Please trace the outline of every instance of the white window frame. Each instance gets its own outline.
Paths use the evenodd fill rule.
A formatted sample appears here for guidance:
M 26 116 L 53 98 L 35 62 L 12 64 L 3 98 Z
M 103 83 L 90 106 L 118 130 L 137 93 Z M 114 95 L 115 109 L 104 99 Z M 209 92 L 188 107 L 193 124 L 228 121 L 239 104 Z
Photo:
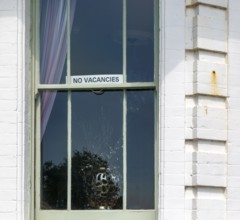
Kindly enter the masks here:
M 34 167 L 32 174 L 32 189 L 33 187 L 32 205 L 33 217 L 37 220 L 49 220 L 55 219 L 62 220 L 66 219 L 73 220 L 71 219 L 106 220 L 121 220 L 125 219 L 138 220 L 153 220 L 157 219 L 158 213 L 158 200 L 159 196 L 158 181 L 159 159 L 158 155 L 159 149 L 158 137 L 159 111 L 159 103 L 158 99 L 159 95 L 159 45 L 158 41 L 159 37 L 159 19 L 158 15 L 159 11 L 159 0 L 154 0 L 155 7 L 154 8 L 154 63 L 154 82 L 140 82 L 132 83 L 126 82 L 127 66 L 127 30 L 126 19 L 127 21 L 126 8 L 127 0 L 123 0 L 123 83 L 119 84 L 107 84 L 93 85 L 87 84 L 81 85 L 75 84 L 71 84 L 70 67 L 70 47 L 68 43 L 67 52 L 67 67 L 67 80 L 66 84 L 40 84 L 39 72 L 40 54 L 39 46 L 40 41 L 39 34 L 39 20 L 40 16 L 39 11 L 39 0 L 32 2 L 33 18 L 33 42 L 32 46 L 33 56 L 33 86 L 34 90 L 33 113 L 33 118 L 35 118 L 33 125 L 32 138 L 33 142 L 32 155 L 34 155 L 32 161 L 32 167 Z M 41 161 L 40 156 L 41 137 L 40 130 L 41 118 L 40 120 L 41 111 L 40 92 L 47 90 L 55 90 L 68 91 L 68 102 L 71 102 L 71 91 L 96 90 L 123 90 L 123 110 L 124 114 L 123 121 L 123 125 L 126 124 L 126 112 L 127 108 L 126 101 L 126 91 L 129 90 L 155 90 L 155 195 L 155 209 L 151 210 L 128 210 L 126 207 L 126 182 L 123 182 L 125 186 L 123 192 L 123 210 L 71 210 L 71 135 L 70 122 L 68 124 L 68 199 L 67 210 L 40 210 L 40 176 L 41 178 L 40 165 Z M 124 146 L 123 153 L 124 154 L 123 173 L 125 181 L 126 181 L 126 129 L 124 129 L 124 138 L 123 142 Z M 67 34 L 68 42 L 70 38 L 70 0 L 67 0 L 68 4 Z M 71 103 L 68 106 L 68 122 L 71 118 Z

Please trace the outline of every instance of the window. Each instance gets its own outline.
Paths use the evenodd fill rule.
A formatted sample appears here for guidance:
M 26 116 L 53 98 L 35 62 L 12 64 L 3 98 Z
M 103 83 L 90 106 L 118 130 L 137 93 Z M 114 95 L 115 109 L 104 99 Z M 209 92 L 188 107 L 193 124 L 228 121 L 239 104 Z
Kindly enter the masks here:
M 155 219 L 156 213 L 156 186 L 155 182 L 156 164 L 155 153 L 156 149 L 157 81 L 156 46 L 154 46 L 156 32 L 154 24 L 154 16 L 157 3 L 153 0 L 38 0 L 35 5 L 36 21 L 35 43 L 36 48 L 35 55 L 36 128 L 36 179 L 35 212 L 37 220 L 62 219 L 103 219 Z

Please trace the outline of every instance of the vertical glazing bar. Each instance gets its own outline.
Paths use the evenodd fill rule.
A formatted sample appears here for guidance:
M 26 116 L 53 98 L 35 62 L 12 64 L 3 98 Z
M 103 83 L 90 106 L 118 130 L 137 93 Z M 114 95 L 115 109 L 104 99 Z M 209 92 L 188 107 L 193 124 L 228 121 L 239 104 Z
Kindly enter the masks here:
M 123 97 L 123 209 L 126 210 L 127 192 L 127 147 L 126 145 L 127 141 L 127 107 L 126 94 L 126 90 L 124 90 Z M 126 0 L 123 0 L 123 82 L 126 83 L 127 81 L 127 71 L 126 73 L 127 67 L 127 23 L 126 18 L 127 20 L 127 15 L 126 4 L 127 4 Z
M 68 173 L 67 177 L 68 179 L 67 184 L 68 182 L 67 195 L 67 209 L 70 210 L 71 210 L 71 163 L 72 165 L 71 160 L 71 91 L 68 91 L 68 118 L 67 116 L 68 124 L 68 156 Z
M 154 153 L 155 157 L 154 156 L 155 162 L 155 194 L 154 192 L 155 198 L 155 209 L 156 211 L 159 207 L 159 202 L 158 198 L 160 197 L 159 184 L 158 174 L 159 172 L 159 166 L 160 162 L 159 159 L 161 158 L 159 152 L 160 138 L 159 134 L 160 114 L 160 110 L 159 106 L 160 102 L 159 97 L 160 82 L 160 78 L 159 73 L 160 75 L 159 68 L 159 50 L 160 52 L 159 43 L 159 39 L 160 33 L 159 35 L 160 28 L 159 24 L 160 24 L 159 18 L 159 13 L 160 5 L 159 0 L 154 0 L 154 81 L 156 86 L 155 93 L 155 109 L 155 136 L 155 149 Z M 161 215 L 157 212 L 159 216 Z
M 161 72 L 159 68 L 159 64 L 160 54 L 159 55 L 160 48 L 160 44 L 159 40 L 160 34 L 160 18 L 159 14 L 160 10 L 160 2 L 159 0 L 155 0 L 154 3 L 154 81 L 156 86 L 155 93 L 155 145 L 155 175 L 155 194 L 154 192 L 155 198 L 155 210 L 159 210 L 160 206 L 160 199 L 159 201 L 160 195 L 160 182 L 158 176 L 159 171 L 160 173 L 160 166 L 159 168 L 161 155 L 160 154 L 160 132 L 159 134 L 160 128 L 160 114 L 161 116 L 160 109 L 160 81 L 161 77 L 160 76 Z M 158 218 L 160 218 L 160 215 L 158 211 Z
M 39 153 L 36 149 L 36 139 L 37 141 L 36 135 L 38 130 L 34 120 L 31 120 L 31 128 L 32 126 L 31 135 L 31 196 L 30 217 L 31 219 L 35 219 L 36 214 L 35 209 L 36 206 L 36 211 L 39 210 L 39 205 L 35 204 L 35 202 L 39 203 L 39 197 L 36 197 L 36 195 L 37 189 L 36 191 L 37 185 L 39 188 L 39 184 L 37 184 L 36 177 L 37 173 L 41 173 L 38 170 L 40 166 L 39 165 L 35 159 L 35 152 Z M 32 103 L 31 114 L 33 118 L 37 118 L 36 111 L 35 102 L 35 98 L 37 93 L 36 74 L 36 62 L 33 61 L 32 70 L 33 73 L 32 78 L 32 88 L 34 88 L 34 92 L 32 93 L 31 102 Z M 32 22 L 33 21 L 34 25 L 33 32 L 32 36 L 33 40 L 31 45 L 33 50 L 33 54 L 36 54 L 36 40 L 35 42 L 36 36 L 36 31 L 37 25 L 36 25 L 39 20 L 36 10 L 37 10 L 36 4 L 38 3 L 34 2 L 33 1 L 32 8 L 32 15 L 36 15 L 36 17 L 31 17 Z
M 36 1 L 35 8 L 36 17 L 35 22 L 35 33 L 34 31 L 35 36 L 34 36 L 36 41 L 35 42 L 35 66 L 34 70 L 35 74 L 34 82 L 35 86 L 34 88 L 35 90 L 35 94 L 36 110 L 36 134 L 35 138 L 36 158 L 36 174 L 35 179 L 36 195 L 36 211 L 38 212 L 40 209 L 41 192 L 40 188 L 41 184 L 41 133 L 40 135 L 41 128 L 40 130 L 41 124 L 40 125 L 41 119 L 41 109 L 40 98 L 38 95 L 38 91 L 40 68 L 39 69 L 40 61 L 40 45 L 39 47 L 40 39 L 39 32 L 40 24 L 39 26 L 40 18 L 40 5 L 39 1 Z
M 123 82 L 126 83 L 127 81 L 127 3 L 126 1 L 128 0 L 123 0 Z
M 36 102 L 36 210 L 38 211 L 40 210 L 41 198 L 41 167 L 42 169 L 41 160 L 41 128 L 41 109 L 40 96 L 38 96 Z
M 70 210 L 71 210 L 71 91 L 68 91 L 68 113 L 67 117 L 68 123 L 67 121 L 68 139 L 67 151 L 68 153 L 68 160 L 67 179 L 68 177 L 67 186 L 67 209 Z M 70 1 L 72 0 L 67 0 L 67 83 L 70 83 L 71 68 L 70 65 L 70 10 Z
M 71 4 L 70 5 L 71 1 L 71 0 L 67 0 L 67 83 L 70 83 L 71 69 L 70 61 L 71 57 L 69 56 L 71 56 L 70 49 L 71 51 L 70 40 L 71 24 L 70 25 L 71 20 L 70 22 Z
M 36 40 L 35 43 L 35 62 L 35 73 L 37 74 L 34 74 L 35 79 L 35 85 L 38 85 L 34 87 L 35 89 L 35 96 L 38 92 L 38 86 L 40 82 L 40 29 L 39 31 L 40 25 L 40 0 L 38 1 L 36 1 L 35 8 L 36 17 L 35 22 L 35 30 L 34 35 L 35 33 L 34 39 Z
M 123 95 L 123 209 L 126 210 L 127 192 L 127 103 L 126 90 L 124 90 Z
M 157 88 L 158 90 L 159 80 L 159 33 L 160 29 L 159 24 L 159 2 L 158 0 L 154 0 L 154 81 Z

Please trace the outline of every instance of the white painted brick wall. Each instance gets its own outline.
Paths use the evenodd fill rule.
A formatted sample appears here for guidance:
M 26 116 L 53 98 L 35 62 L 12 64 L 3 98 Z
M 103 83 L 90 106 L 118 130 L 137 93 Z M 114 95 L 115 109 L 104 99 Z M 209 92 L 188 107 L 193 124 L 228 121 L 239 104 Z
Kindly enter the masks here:
M 239 220 L 240 212 L 240 95 L 240 1 L 232 0 L 213 0 L 166 0 L 160 2 L 160 21 L 161 25 L 160 42 L 160 86 L 160 145 L 159 188 L 160 192 L 159 201 L 159 220 L 197 220 Z M 24 215 L 24 206 L 30 206 L 30 202 L 24 204 L 24 194 L 30 188 L 24 188 L 23 182 L 24 170 L 23 162 L 24 156 L 24 147 L 23 143 L 24 133 L 24 73 L 24 30 L 23 5 L 24 1 L 18 0 L 0 0 L 0 220 L 29 220 Z M 213 94 L 211 76 L 213 70 L 217 73 L 218 94 Z M 227 218 L 225 215 L 227 197 Z M 189 6 L 185 11 L 185 5 Z M 228 14 L 226 9 L 229 5 Z
M 160 70 L 161 74 L 160 109 L 160 122 L 160 144 L 161 142 L 160 151 L 160 173 L 161 171 L 160 180 L 160 196 L 159 219 L 170 220 L 184 220 L 184 134 L 184 68 L 185 46 L 185 0 L 172 0 L 170 1 L 161 1 L 160 10 L 161 19 L 160 19 L 163 32 L 160 35 L 160 40 L 163 47 L 160 51 Z
M 22 97 L 23 91 L 23 65 L 22 61 L 24 56 L 23 51 L 24 44 L 22 35 L 23 23 L 23 5 L 24 1 L 16 0 L 1 0 L 0 3 L 0 220 L 18 220 L 23 219 L 23 197 L 21 191 L 23 190 L 22 186 L 23 176 L 22 156 L 23 142 L 21 142 L 23 130 L 23 103 L 24 97 Z
M 228 94 L 228 75 L 226 54 L 227 52 L 227 30 L 228 25 L 227 10 L 227 1 L 215 1 L 190 0 L 186 2 L 186 25 L 185 32 L 187 36 L 185 40 L 186 51 L 185 74 L 186 79 L 185 84 L 186 99 L 185 106 L 185 136 L 186 140 L 185 145 L 185 182 L 186 186 L 185 197 L 185 220 L 199 220 L 226 219 L 226 197 L 225 192 L 227 185 L 227 152 L 226 148 L 227 134 L 227 119 L 228 111 L 226 98 Z
M 227 206 L 228 210 L 227 220 L 238 220 L 240 215 L 240 179 L 240 171 L 239 173 L 240 165 L 239 155 L 240 149 L 240 134 L 239 136 L 240 128 L 239 126 L 240 102 L 239 90 L 240 86 L 239 82 L 240 80 L 240 60 L 240 30 L 239 28 L 240 14 L 238 13 L 240 9 L 240 1 L 229 0 L 229 96 L 228 105 L 229 109 L 228 126 L 229 129 L 228 134 L 228 164 L 229 162 L 228 171 L 228 202 Z

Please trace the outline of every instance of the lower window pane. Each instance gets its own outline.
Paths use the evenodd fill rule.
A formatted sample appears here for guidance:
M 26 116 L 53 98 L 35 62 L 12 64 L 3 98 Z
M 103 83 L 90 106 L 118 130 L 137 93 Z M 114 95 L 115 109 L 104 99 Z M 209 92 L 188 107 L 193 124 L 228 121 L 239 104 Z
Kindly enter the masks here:
M 121 91 L 93 92 L 72 92 L 72 209 L 122 209 L 123 174 L 122 173 L 123 167 L 122 157 L 123 153 L 122 146 L 123 142 L 122 134 L 123 96 Z
M 154 91 L 128 91 L 127 94 L 127 209 L 154 209 Z
M 41 209 L 66 209 L 67 203 L 67 160 L 66 162 L 67 154 L 67 92 L 52 92 L 48 91 L 42 93 L 41 100 L 41 120 L 41 165 Z

